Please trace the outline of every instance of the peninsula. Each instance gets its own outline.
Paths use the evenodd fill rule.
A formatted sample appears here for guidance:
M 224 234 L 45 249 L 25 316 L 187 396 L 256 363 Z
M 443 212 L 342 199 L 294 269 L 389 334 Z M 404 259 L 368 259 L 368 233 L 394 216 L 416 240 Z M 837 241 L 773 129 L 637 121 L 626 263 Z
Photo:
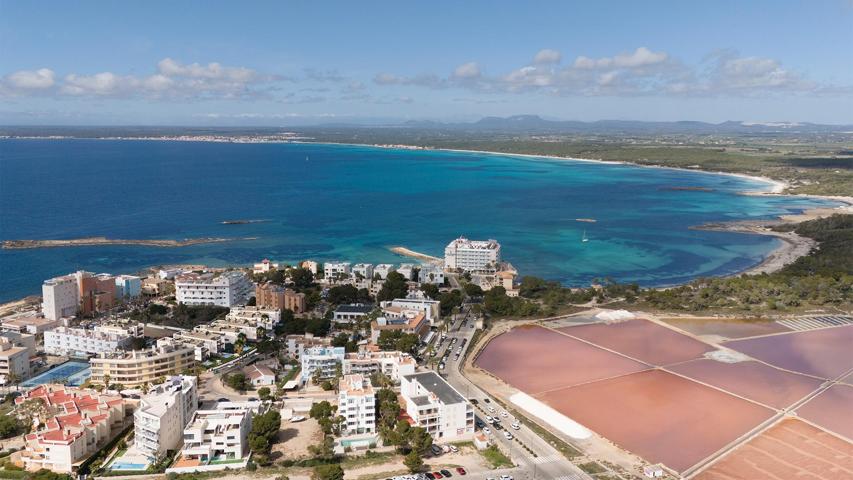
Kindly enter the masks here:
M 5 240 L 2 244 L 2 249 L 31 249 L 65 247 L 92 246 L 115 245 L 134 245 L 158 247 L 182 247 L 201 244 L 226 242 L 240 240 L 253 240 L 253 237 L 243 238 L 213 238 L 209 237 L 178 240 L 166 239 L 112 239 L 104 237 L 84 237 L 86 238 L 53 240 Z

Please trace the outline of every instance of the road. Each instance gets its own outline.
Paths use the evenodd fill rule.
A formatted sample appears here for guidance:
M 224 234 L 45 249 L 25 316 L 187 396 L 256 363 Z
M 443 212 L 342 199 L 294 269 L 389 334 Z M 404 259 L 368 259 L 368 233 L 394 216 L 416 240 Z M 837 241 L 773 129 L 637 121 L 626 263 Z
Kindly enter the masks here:
M 592 478 L 573 464 L 554 448 L 523 423 L 520 430 L 514 430 L 507 428 L 497 432 L 493 427 L 490 437 L 491 441 L 500 443 L 518 466 L 515 478 L 528 479 L 575 480 L 591 480 Z M 446 351 L 452 338 L 458 339 L 452 347 L 455 351 L 447 357 L 445 368 L 439 372 L 450 384 L 468 398 L 477 400 L 475 407 L 476 416 L 483 421 L 491 413 L 484 409 L 491 405 L 500 413 L 502 410 L 492 397 L 488 395 L 462 374 L 460 369 L 465 350 L 469 348 L 475 329 L 471 327 L 475 321 L 469 310 L 464 310 L 461 314 L 454 316 L 447 338 L 435 358 L 439 358 Z M 507 427 L 512 423 L 512 416 L 500 419 L 502 426 Z M 462 353 L 457 361 L 455 353 L 462 343 L 463 338 L 467 340 L 462 348 Z M 515 437 L 511 442 L 504 437 L 504 431 L 508 431 Z M 535 456 L 526 451 L 521 445 L 519 441 L 531 449 Z M 484 400 L 489 399 L 490 404 Z

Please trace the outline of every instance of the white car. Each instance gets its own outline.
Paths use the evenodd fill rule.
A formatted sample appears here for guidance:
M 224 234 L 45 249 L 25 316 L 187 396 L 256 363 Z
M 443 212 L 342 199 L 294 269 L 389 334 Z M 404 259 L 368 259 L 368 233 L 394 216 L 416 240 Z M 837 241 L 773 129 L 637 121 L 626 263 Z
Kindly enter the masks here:
M 493 414 L 497 412 L 493 406 L 489 406 L 487 409 L 489 412 Z
M 505 475 L 505 474 L 500 476 L 500 480 L 513 480 L 513 477 L 509 475 Z
M 510 432 L 506 431 L 504 431 L 504 435 L 507 440 L 512 440 L 513 438 L 512 434 Z
M 506 411 L 502 411 L 500 415 L 505 418 L 508 417 L 508 413 Z
M 520 430 L 520 424 L 516 422 L 511 424 L 511 428 L 513 428 L 515 430 Z
M 303 416 L 295 416 L 290 419 L 291 424 L 292 423 L 295 423 L 303 421 L 307 418 Z
M 485 418 L 487 423 L 492 423 L 493 419 L 492 417 L 487 415 Z
M 450 445 L 449 447 L 451 452 L 456 453 L 458 453 L 459 449 L 455 446 L 454 445 Z
M 491 431 L 489 427 L 483 427 L 482 432 L 488 435 L 492 434 L 491 433 Z

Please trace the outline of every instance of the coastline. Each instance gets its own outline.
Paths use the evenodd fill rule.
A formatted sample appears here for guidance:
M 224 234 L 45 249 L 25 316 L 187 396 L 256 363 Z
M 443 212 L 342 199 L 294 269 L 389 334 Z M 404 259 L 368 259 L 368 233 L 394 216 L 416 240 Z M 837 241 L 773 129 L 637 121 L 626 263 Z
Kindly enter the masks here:
M 157 247 L 180 247 L 212 243 L 220 243 L 241 240 L 252 240 L 254 237 L 240 238 L 200 238 L 179 240 L 163 239 L 158 240 L 130 239 L 111 239 L 104 237 L 87 237 L 83 238 L 58 240 L 3 240 L 1 249 L 9 249 L 13 250 L 70 247 L 116 245 L 131 245 Z
M 722 223 L 709 226 L 693 226 L 688 228 L 705 229 L 750 234 L 769 235 L 781 239 L 781 245 L 772 251 L 758 264 L 743 271 L 731 275 L 771 273 L 809 253 L 812 247 L 810 240 L 796 235 L 788 235 L 759 227 L 779 222 L 794 223 L 824 217 L 836 213 L 853 213 L 853 196 L 838 196 L 784 193 L 791 186 L 785 181 L 762 176 L 702 169 L 642 164 L 629 161 L 617 161 L 536 154 L 512 153 L 477 150 L 427 147 L 416 145 L 397 144 L 393 145 L 343 142 L 325 142 L 296 137 L 292 138 L 267 138 L 262 141 L 232 141 L 228 143 L 314 144 L 406 150 L 424 150 L 491 155 L 539 160 L 587 162 L 609 165 L 623 165 L 641 168 L 655 168 L 735 177 L 767 185 L 766 189 L 738 192 L 743 195 L 769 195 L 820 199 L 841 203 L 839 207 L 809 209 L 796 214 L 782 215 L 778 220 L 738 223 Z M 94 137 L 87 139 L 105 140 L 182 141 L 186 142 L 225 143 L 223 139 L 188 137 Z M 393 253 L 432 263 L 440 263 L 442 259 L 410 250 L 401 246 L 390 247 Z M 98 245 L 112 244 L 146 245 L 146 241 L 116 240 L 117 243 L 103 243 L 17 247 L 10 248 L 40 248 L 59 246 Z M 78 137 L 3 137 L 8 138 L 61 140 L 66 139 L 85 139 Z M 212 241 L 228 241 L 241 239 L 215 239 Z M 185 246 L 181 245 L 148 245 L 153 246 Z M 3 248 L 8 248 L 4 242 Z

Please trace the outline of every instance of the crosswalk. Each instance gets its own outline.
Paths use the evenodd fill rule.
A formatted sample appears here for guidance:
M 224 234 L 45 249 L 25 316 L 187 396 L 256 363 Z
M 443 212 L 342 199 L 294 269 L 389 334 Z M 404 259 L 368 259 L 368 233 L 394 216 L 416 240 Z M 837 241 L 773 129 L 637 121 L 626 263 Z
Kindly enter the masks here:
M 804 331 L 822 328 L 853 324 L 853 316 L 837 315 L 825 315 L 821 316 L 815 316 L 799 317 L 794 319 L 778 320 L 777 323 L 795 331 Z
M 584 477 L 579 474 L 573 472 L 568 475 L 558 476 L 560 477 L 554 477 L 554 480 L 584 480 Z
M 532 459 L 532 462 L 538 465 L 540 465 L 557 461 L 561 461 L 563 457 L 556 455 L 551 455 L 549 456 L 543 456 L 537 457 Z

